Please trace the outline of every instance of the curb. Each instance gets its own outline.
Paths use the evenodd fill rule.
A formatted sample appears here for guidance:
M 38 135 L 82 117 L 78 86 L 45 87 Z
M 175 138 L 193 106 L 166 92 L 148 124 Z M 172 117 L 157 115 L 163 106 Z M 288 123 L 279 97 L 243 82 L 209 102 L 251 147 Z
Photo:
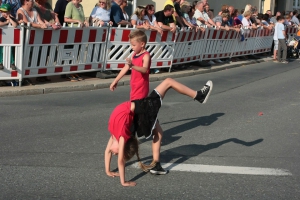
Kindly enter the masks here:
M 74 83 L 68 82 L 53 83 L 49 83 L 42 85 L 29 86 L 17 87 L 5 87 L 1 88 L 0 93 L 0 97 L 18 96 L 47 94 L 56 93 L 66 92 L 81 91 L 95 90 L 100 89 L 109 88 L 112 81 L 111 79 L 98 79 L 96 80 L 86 80 Z M 234 63 L 224 63 L 221 65 L 206 67 L 200 68 L 202 67 L 192 65 L 189 69 L 175 72 L 159 74 L 151 74 L 149 78 L 150 82 L 161 81 L 167 78 L 177 78 L 190 76 L 220 71 L 233 68 L 270 61 L 273 58 L 264 58 L 260 59 L 254 60 L 241 61 Z M 125 75 L 120 82 L 119 80 L 118 86 L 124 86 L 130 84 L 130 75 Z

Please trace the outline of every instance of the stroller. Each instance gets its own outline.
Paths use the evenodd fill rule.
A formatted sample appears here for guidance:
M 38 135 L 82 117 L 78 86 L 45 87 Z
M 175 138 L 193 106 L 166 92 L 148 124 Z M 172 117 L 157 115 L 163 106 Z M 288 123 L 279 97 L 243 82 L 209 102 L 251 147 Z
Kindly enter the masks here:
M 299 51 L 300 47 L 300 37 L 296 36 L 297 37 L 293 37 L 289 42 L 288 40 L 287 49 L 287 58 L 290 58 L 295 59 L 300 58 L 300 49 Z

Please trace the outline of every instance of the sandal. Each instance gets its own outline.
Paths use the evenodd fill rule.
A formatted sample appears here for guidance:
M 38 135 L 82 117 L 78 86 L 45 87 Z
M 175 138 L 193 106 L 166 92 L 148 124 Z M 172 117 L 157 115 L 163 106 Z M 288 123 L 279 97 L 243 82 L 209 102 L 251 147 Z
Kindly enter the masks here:
M 74 74 L 74 76 L 78 79 L 76 80 L 81 81 L 85 79 L 83 78 L 77 74 Z
M 72 75 L 67 75 L 67 77 L 71 82 L 75 82 L 79 80 L 75 77 L 75 76 L 71 74 Z

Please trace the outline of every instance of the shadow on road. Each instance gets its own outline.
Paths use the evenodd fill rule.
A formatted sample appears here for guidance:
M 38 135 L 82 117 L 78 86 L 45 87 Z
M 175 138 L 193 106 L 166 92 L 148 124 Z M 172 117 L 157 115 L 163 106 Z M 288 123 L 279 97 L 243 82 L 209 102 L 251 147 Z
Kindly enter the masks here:
M 167 168 L 171 169 L 179 164 L 183 163 L 184 162 L 190 158 L 193 157 L 197 156 L 207 151 L 218 148 L 223 145 L 232 142 L 248 147 L 250 147 L 257 144 L 262 142 L 263 140 L 264 139 L 259 139 L 249 142 L 244 141 L 236 138 L 231 138 L 222 141 L 205 145 L 193 144 L 185 145 L 169 149 L 162 152 L 161 153 L 161 162 L 168 163 L 175 159 L 177 159 L 177 161 Z M 136 176 L 131 180 L 134 181 L 142 177 L 147 174 L 144 172 L 142 172 Z M 148 161 L 152 159 L 152 156 L 148 156 L 140 160 L 144 161 Z M 134 161 L 127 163 L 127 165 L 130 165 L 136 162 Z
M 189 122 L 176 126 L 164 131 L 162 146 L 170 144 L 180 139 L 183 136 L 173 136 L 178 134 L 192 129 L 201 126 L 208 126 L 218 120 L 218 118 L 226 114 L 224 113 L 215 113 L 208 116 L 204 116 L 195 118 L 191 118 L 174 121 L 166 122 L 161 124 L 162 127 L 162 129 L 164 124 L 168 124 L 178 122 L 182 122 L 189 121 Z M 140 143 L 147 141 L 147 140 L 143 138 L 144 139 L 139 140 Z

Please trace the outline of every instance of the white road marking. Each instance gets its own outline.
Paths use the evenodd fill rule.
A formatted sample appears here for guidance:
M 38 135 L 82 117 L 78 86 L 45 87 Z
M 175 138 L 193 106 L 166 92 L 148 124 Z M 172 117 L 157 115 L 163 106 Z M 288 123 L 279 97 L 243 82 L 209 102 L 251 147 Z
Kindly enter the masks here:
M 162 167 L 167 170 L 174 171 L 196 172 L 205 173 L 212 173 L 233 174 L 252 175 L 256 175 L 277 176 L 289 176 L 293 175 L 289 171 L 284 169 L 266 168 L 250 167 L 228 166 L 209 165 L 193 164 L 189 164 L 169 163 L 161 163 Z M 134 164 L 130 166 L 132 166 L 136 168 L 138 168 L 138 164 Z

